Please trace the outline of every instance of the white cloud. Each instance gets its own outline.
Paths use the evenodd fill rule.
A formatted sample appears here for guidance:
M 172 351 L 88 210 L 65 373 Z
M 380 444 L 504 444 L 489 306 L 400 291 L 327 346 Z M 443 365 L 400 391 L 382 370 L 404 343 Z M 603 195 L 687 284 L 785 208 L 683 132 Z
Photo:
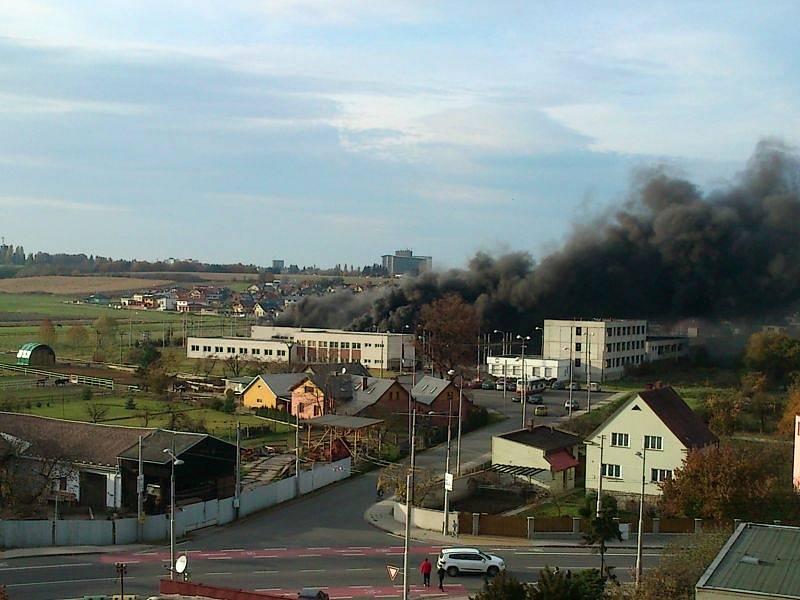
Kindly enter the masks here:
M 67 211 L 92 212 L 127 212 L 131 209 L 125 207 L 84 202 L 71 201 L 58 198 L 38 197 L 6 196 L 0 196 L 0 206 L 11 208 L 42 208 Z
M 148 109 L 144 106 L 135 104 L 59 98 L 32 96 L 0 92 L 0 113 L 27 114 L 46 114 L 87 113 L 123 115 L 142 115 Z

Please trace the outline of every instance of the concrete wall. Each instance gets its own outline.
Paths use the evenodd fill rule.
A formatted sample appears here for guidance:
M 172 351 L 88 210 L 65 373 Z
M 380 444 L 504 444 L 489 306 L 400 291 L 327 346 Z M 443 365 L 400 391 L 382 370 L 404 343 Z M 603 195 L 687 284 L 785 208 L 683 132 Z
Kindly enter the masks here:
M 417 528 L 440 532 L 444 530 L 444 511 L 412 507 L 411 512 L 411 526 Z M 395 520 L 401 523 L 405 523 L 406 507 L 403 503 L 393 502 L 393 515 Z M 458 523 L 458 512 L 452 512 L 447 516 L 450 523 L 449 531 L 457 531 Z
M 136 518 L 113 520 L 38 520 L 0 521 L 0 548 L 14 548 L 56 546 L 127 544 L 138 541 L 153 542 L 167 539 L 169 535 L 169 515 L 150 515 L 140 525 Z M 203 527 L 228 523 L 234 520 L 233 497 L 178 507 L 175 523 L 177 537 Z M 239 515 L 244 516 L 289 500 L 296 496 L 297 480 L 293 477 L 242 491 Z M 351 473 L 351 459 L 347 458 L 333 463 L 321 463 L 300 474 L 300 493 L 304 494 L 349 477 Z

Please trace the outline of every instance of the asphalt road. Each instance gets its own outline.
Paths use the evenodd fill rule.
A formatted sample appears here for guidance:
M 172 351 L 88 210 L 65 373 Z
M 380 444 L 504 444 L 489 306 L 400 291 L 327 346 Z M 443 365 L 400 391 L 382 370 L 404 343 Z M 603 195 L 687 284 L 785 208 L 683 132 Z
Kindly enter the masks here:
M 389 598 L 401 597 L 400 578 L 392 584 L 387 576 L 386 565 L 402 566 L 402 540 L 373 527 L 363 519 L 363 512 L 374 502 L 376 473 L 364 474 L 227 526 L 195 532 L 190 539 L 179 544 L 179 553 L 188 554 L 191 580 L 239 588 L 265 590 L 292 596 L 302 587 L 325 587 L 333 599 L 370 597 Z M 85 595 L 119 593 L 114 564 L 119 561 L 128 563 L 125 592 L 146 596 L 157 593 L 159 577 L 165 575 L 169 549 L 157 548 L 150 552 L 134 554 L 119 553 L 15 559 L 0 561 L 0 583 L 6 585 L 12 599 L 44 600 L 81 598 Z M 575 569 L 599 566 L 599 557 L 584 548 L 500 548 L 491 545 L 481 547 L 503 557 L 511 571 L 524 581 L 535 581 L 538 570 L 546 566 Z M 476 402 L 509 415 L 509 419 L 462 437 L 462 463 L 483 460 L 489 451 L 491 436 L 517 428 L 521 423 L 521 404 L 503 401 L 502 392 L 472 390 Z M 484 583 L 479 576 L 467 576 L 446 580 L 446 595 L 463 596 L 476 590 Z M 608 563 L 616 566 L 620 579 L 627 579 L 636 557 L 633 550 L 613 550 L 608 555 Z M 440 548 L 412 542 L 412 583 L 420 584 L 417 566 L 427 554 L 433 561 Z M 556 422 L 567 392 L 546 392 L 545 401 L 552 409 L 551 416 L 540 418 L 543 423 Z M 419 466 L 444 466 L 444 445 L 418 455 Z M 645 568 L 657 564 L 657 551 L 645 553 Z M 439 595 L 438 590 L 411 589 L 414 596 Z

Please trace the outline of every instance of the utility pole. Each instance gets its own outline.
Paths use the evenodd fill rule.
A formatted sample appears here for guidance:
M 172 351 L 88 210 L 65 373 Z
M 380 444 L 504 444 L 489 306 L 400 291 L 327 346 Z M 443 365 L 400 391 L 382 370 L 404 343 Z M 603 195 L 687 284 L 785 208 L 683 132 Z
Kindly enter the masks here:
M 143 440 L 142 436 L 139 436 L 138 443 L 138 463 L 137 486 L 137 514 L 139 526 L 139 531 L 143 533 L 144 513 L 144 501 L 145 481 L 143 469 L 142 440 Z
M 569 416 L 571 419 L 573 408 L 573 361 L 573 332 L 574 328 L 572 322 L 570 325 L 570 329 L 569 364 L 570 362 L 569 371 Z
M 461 462 L 460 458 L 462 427 L 462 408 L 463 386 L 463 373 L 460 377 L 458 411 L 459 409 L 457 437 L 457 453 L 456 476 L 460 476 L 460 470 Z
M 646 445 L 644 445 L 641 453 L 636 453 L 641 457 L 642 463 L 642 474 L 638 526 L 636 565 L 635 570 L 636 574 L 635 579 L 637 589 L 640 585 L 642 574 L 642 558 L 643 536 L 642 530 L 643 528 L 643 511 L 645 495 L 646 451 Z
M 605 436 L 601 434 L 600 439 L 600 453 L 598 471 L 598 487 L 596 503 L 596 517 L 600 519 L 601 513 L 601 502 L 602 490 L 603 468 L 603 460 L 604 440 Z
M 235 476 L 235 495 L 234 499 L 235 517 L 238 520 L 240 511 L 241 483 L 241 430 L 240 423 L 237 419 L 236 434 L 236 453 Z
M 406 479 L 406 510 L 404 528 L 404 547 L 403 570 L 403 600 L 409 600 L 409 546 L 412 500 L 414 487 L 415 445 L 416 407 L 412 411 L 410 446 L 410 467 Z
M 447 423 L 447 447 L 445 471 L 445 478 L 450 472 L 451 440 L 451 414 L 452 410 L 450 405 L 448 408 Z M 444 494 L 444 512 L 443 535 L 449 535 L 449 495 L 447 487 L 445 485 Z
M 591 341 L 591 337 L 595 334 L 590 331 L 588 326 L 586 329 L 587 351 L 586 355 L 587 361 L 586 360 L 587 370 L 586 380 L 587 390 L 587 413 L 591 413 Z

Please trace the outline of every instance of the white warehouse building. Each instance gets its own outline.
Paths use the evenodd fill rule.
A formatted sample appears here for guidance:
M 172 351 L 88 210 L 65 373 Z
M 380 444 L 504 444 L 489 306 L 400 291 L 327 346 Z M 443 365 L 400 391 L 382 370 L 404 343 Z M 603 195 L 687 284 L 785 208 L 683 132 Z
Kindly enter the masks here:
M 297 361 L 309 363 L 332 362 L 336 363 L 359 362 L 370 368 L 393 370 L 410 369 L 415 365 L 415 347 L 413 334 L 407 334 L 383 332 L 362 332 L 331 329 L 253 325 L 251 329 L 251 339 L 281 340 L 292 344 Z
M 569 359 L 545 359 L 539 356 L 524 356 L 524 370 L 526 379 L 543 378 L 547 379 L 556 378 L 560 380 L 569 380 Z M 487 356 L 487 363 L 488 373 L 495 377 L 506 377 L 518 379 L 522 377 L 523 369 L 523 358 L 519 355 Z
M 296 349 L 286 342 L 278 340 L 265 340 L 237 337 L 188 337 L 186 343 L 188 359 L 204 359 L 208 358 L 224 360 L 238 356 L 240 360 L 247 361 L 276 362 L 288 362 L 297 360 L 297 354 Z

